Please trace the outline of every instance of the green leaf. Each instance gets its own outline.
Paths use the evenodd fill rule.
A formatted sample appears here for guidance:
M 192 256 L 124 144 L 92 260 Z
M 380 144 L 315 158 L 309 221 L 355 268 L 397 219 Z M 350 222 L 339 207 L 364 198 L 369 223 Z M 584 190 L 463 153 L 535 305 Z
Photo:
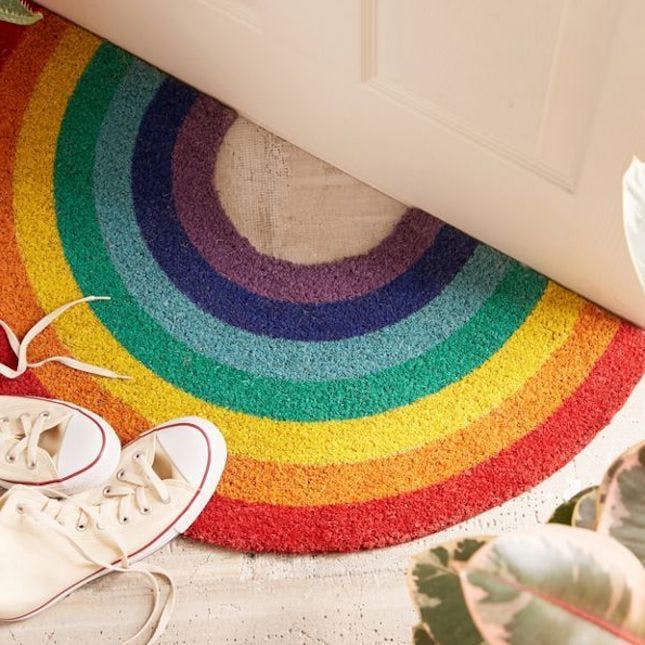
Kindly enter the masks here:
M 572 526 L 573 514 L 577 502 L 584 496 L 598 488 L 596 487 L 590 487 L 581 491 L 574 496 L 557 507 L 547 522 L 551 523 L 562 524 Z
M 574 506 L 571 523 L 572 527 L 583 528 L 590 530 L 595 530 L 598 512 L 598 497 L 597 488 L 593 488 L 584 494 L 579 498 Z
M 645 634 L 645 571 L 633 554 L 615 540 L 588 530 L 552 524 L 530 531 L 515 533 L 492 540 L 478 550 L 468 562 L 460 566 L 460 577 L 468 609 L 479 631 L 488 643 L 530 643 L 554 645 L 581 643 L 588 645 L 613 645 L 621 641 L 642 645 Z
M 42 14 L 31 10 L 19 0 L 0 0 L 0 21 L 4 21 L 22 25 L 30 25 L 42 18 Z
M 599 488 L 599 501 L 602 506 L 596 529 L 600 533 L 612 536 L 636 555 L 642 564 L 645 565 L 645 441 L 631 448 L 618 458 L 608 470 Z
M 442 644 L 455 643 L 462 645 L 480 645 L 483 640 L 467 611 L 457 571 L 454 567 L 454 563 L 464 563 L 491 538 L 483 537 L 460 539 L 437 546 L 413 558 L 408 574 L 409 588 L 413 601 L 417 604 L 422 622 L 413 631 L 414 642 L 419 644 L 434 643 Z

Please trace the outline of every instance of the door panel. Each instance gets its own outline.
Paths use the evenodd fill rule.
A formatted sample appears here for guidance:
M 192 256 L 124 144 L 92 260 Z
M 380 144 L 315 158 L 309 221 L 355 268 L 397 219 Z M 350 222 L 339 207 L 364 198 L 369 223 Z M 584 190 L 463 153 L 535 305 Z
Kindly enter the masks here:
M 42 3 L 229 104 L 259 124 L 401 201 L 422 207 L 617 312 L 645 325 L 645 298 L 630 260 L 622 229 L 621 177 L 634 154 L 645 157 L 645 3 L 637 0 L 488 0 L 277 0 L 113 0 L 108 3 L 97 0 L 47 0 Z
M 480 4 L 469 0 L 429 3 L 425 0 L 374 0 L 365 4 L 366 10 L 375 12 L 371 27 L 375 32 L 372 49 L 367 57 L 365 81 L 372 87 L 399 102 L 403 108 L 415 109 L 462 135 L 570 190 L 574 191 L 592 116 L 597 104 L 599 82 L 614 28 L 617 4 L 593 0 L 583 6 L 566 1 L 558 2 L 500 0 Z M 424 25 L 424 37 L 409 38 L 419 24 Z

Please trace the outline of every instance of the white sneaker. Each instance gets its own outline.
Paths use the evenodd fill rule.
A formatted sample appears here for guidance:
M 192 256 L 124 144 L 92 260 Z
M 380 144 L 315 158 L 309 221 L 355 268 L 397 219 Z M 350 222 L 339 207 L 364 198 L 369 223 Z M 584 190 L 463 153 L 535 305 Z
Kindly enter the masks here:
M 46 496 L 39 490 L 16 487 L 0 499 L 0 621 L 15 621 L 28 618 L 50 606 L 87 582 L 112 571 L 141 573 L 151 579 L 156 602 L 147 621 L 135 638 L 148 628 L 157 614 L 153 641 L 164 631 L 174 602 L 174 584 L 163 570 L 130 564 L 149 555 L 183 532 L 192 524 L 213 494 L 221 476 L 226 458 L 226 449 L 223 437 L 214 425 L 202 419 L 190 417 L 169 422 L 136 439 L 125 447 L 116 473 L 105 485 L 61 500 Z M 170 582 L 170 593 L 161 611 L 159 589 L 153 573 L 165 576 Z
M 0 487 L 9 488 L 14 485 L 35 486 L 45 486 L 68 494 L 102 483 L 112 475 L 118 463 L 121 450 L 120 441 L 112 428 L 103 418 L 81 407 L 61 401 L 37 397 L 13 396 L 0 396 Z

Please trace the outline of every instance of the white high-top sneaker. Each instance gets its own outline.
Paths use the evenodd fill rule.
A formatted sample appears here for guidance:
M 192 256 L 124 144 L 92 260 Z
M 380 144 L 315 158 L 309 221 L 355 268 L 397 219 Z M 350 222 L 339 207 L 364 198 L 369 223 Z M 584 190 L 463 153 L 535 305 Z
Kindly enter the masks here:
M 61 401 L 37 397 L 11 396 L 0 396 L 0 487 L 9 488 L 14 485 L 45 486 L 67 493 L 73 493 L 104 482 L 112 475 L 118 464 L 121 450 L 120 441 L 111 426 L 100 416 L 79 406 Z
M 136 638 L 155 621 L 153 641 L 163 632 L 174 602 L 174 584 L 163 570 L 132 563 L 146 557 L 186 530 L 195 520 L 213 494 L 222 474 L 226 458 L 226 449 L 223 437 L 214 425 L 202 419 L 191 417 L 171 421 L 143 435 L 124 447 L 117 471 L 105 485 L 62 499 L 48 497 L 40 490 L 15 487 L 0 499 L 0 621 L 15 621 L 28 618 L 48 607 L 87 582 L 112 571 L 141 573 L 152 579 L 155 604 L 148 620 Z M 158 584 L 152 574 L 164 575 L 170 583 L 170 594 L 161 608 Z

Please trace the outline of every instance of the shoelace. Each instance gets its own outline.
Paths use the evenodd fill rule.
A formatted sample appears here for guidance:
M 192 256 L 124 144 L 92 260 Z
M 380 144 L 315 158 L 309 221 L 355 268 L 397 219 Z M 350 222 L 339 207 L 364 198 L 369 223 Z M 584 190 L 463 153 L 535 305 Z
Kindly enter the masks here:
M 10 426 L 10 419 L 7 417 L 0 418 L 0 434 L 5 434 L 10 436 L 17 440 L 17 443 L 12 446 L 6 453 L 5 458 L 8 462 L 14 463 L 20 453 L 26 453 L 27 468 L 33 470 L 37 464 L 37 450 L 40 438 L 43 432 L 54 426 L 46 424 L 51 415 L 48 411 L 43 411 L 32 420 L 31 416 L 25 413 L 18 417 L 21 425 L 22 432 L 17 434 L 13 432 Z
M 165 631 L 174 608 L 176 590 L 174 581 L 168 572 L 162 568 L 130 563 L 126 550 L 116 535 L 107 529 L 101 520 L 114 508 L 113 502 L 117 499 L 117 519 L 123 524 L 127 524 L 133 503 L 143 515 L 151 512 L 146 489 L 151 488 L 162 503 L 169 503 L 171 499 L 166 486 L 149 464 L 142 452 L 137 452 L 133 457 L 134 468 L 140 472 L 131 472 L 121 469 L 117 475 L 120 485 L 109 485 L 103 491 L 104 500 L 92 504 L 79 501 L 76 497 L 64 495 L 54 490 L 43 488 L 38 490 L 51 495 L 40 509 L 29 505 L 17 505 L 17 510 L 36 522 L 44 522 L 53 530 L 65 537 L 76 551 L 94 565 L 118 573 L 135 573 L 144 576 L 150 584 L 154 599 L 153 606 L 143 626 L 125 643 L 133 643 L 154 624 L 153 632 L 147 642 L 149 645 L 157 641 Z M 84 531 L 92 522 L 112 544 L 118 553 L 120 564 L 102 561 L 87 551 L 74 531 Z M 155 575 L 165 578 L 169 587 L 169 593 L 162 606 L 160 588 Z M 72 529 L 64 520 L 72 512 L 77 513 L 76 525 Z M 30 490 L 22 486 L 15 486 L 8 494 L 21 490 Z
M 120 468 L 115 477 L 121 483 L 108 485 L 103 490 L 103 496 L 106 500 L 115 500 L 117 507 L 116 511 L 118 521 L 122 524 L 127 524 L 134 505 L 139 512 L 146 515 L 152 510 L 146 492 L 149 487 L 153 490 L 160 502 L 167 504 L 171 501 L 170 495 L 166 486 L 156 473 L 141 451 L 132 456 L 132 462 L 139 472 L 130 472 Z M 88 517 L 87 519 L 96 521 L 99 528 L 104 527 L 101 521 L 103 513 L 110 513 L 112 510 L 110 502 L 106 501 L 95 505 L 99 509 L 98 514 Z M 84 526 L 81 519 L 81 525 L 76 527 L 82 530 Z
M 0 320 L 0 327 L 4 330 L 11 348 L 18 360 L 16 369 L 0 363 L 0 375 L 9 378 L 14 379 L 20 376 L 29 368 L 35 368 L 51 362 L 57 362 L 73 369 L 96 375 L 110 378 L 129 379 L 130 377 L 118 374 L 108 369 L 65 356 L 54 356 L 33 362 L 28 361 L 27 353 L 29 345 L 34 339 L 39 334 L 57 318 L 72 307 L 82 303 L 100 300 L 111 300 L 106 296 L 88 296 L 62 305 L 50 313 L 46 315 L 28 330 L 21 342 L 6 321 Z

